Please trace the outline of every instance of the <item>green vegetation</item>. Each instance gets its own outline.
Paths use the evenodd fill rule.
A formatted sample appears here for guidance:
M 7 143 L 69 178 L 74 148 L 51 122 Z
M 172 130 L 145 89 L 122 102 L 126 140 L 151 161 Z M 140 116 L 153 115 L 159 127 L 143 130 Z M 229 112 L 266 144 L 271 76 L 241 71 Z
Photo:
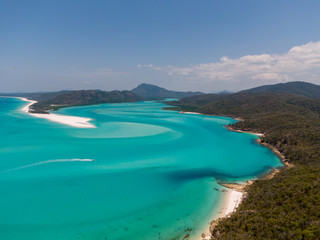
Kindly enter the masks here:
M 212 95 L 195 96 L 170 103 L 182 110 L 191 108 L 200 113 L 238 117 L 244 120 L 231 125 L 232 128 L 247 131 L 266 133 L 260 142 L 269 144 L 279 150 L 294 167 L 282 169 L 274 178 L 267 180 L 258 180 L 247 188 L 247 196 L 234 214 L 230 218 L 221 219 L 213 232 L 213 239 L 319 239 L 320 233 L 320 105 L 320 99 L 290 94 L 279 93 L 273 88 L 273 92 L 253 93 L 245 91 L 224 96 Z
M 76 91 L 65 92 L 58 94 L 54 94 L 50 93 L 48 97 L 44 94 L 41 96 L 43 100 L 39 100 L 39 102 L 34 104 L 30 107 L 30 111 L 34 113 L 46 113 L 50 110 L 56 110 L 63 107 L 74 106 L 89 105 L 107 103 L 116 103 L 131 102 L 135 102 L 143 100 L 143 98 L 129 91 L 113 91 L 109 92 L 98 90 L 82 90 Z
M 320 213 L 319 209 L 320 197 L 320 180 L 319 176 L 320 170 L 319 166 L 305 166 L 299 165 L 292 168 L 281 171 L 273 178 L 269 180 L 259 180 L 253 183 L 248 189 L 248 196 L 230 218 L 222 219 L 214 230 L 213 235 L 213 239 L 283 239 L 319 239 L 320 233 Z

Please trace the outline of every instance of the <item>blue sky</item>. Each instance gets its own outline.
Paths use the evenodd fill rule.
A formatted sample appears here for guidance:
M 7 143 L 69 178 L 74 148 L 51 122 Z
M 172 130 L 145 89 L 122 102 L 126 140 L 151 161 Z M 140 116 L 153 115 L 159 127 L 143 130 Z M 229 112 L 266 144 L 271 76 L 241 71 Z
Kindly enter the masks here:
M 320 84 L 319 76 L 320 70 L 320 33 L 319 29 L 320 17 L 320 1 L 276 0 L 166 0 L 159 1 L 145 0 L 92 1 L 87 0 L 67 1 L 0 0 L 0 92 L 31 91 L 52 91 L 64 89 L 130 89 L 143 82 L 160 85 L 169 89 L 182 90 L 198 90 L 208 92 L 213 92 L 225 89 L 234 91 L 264 84 L 300 80 L 308 81 Z

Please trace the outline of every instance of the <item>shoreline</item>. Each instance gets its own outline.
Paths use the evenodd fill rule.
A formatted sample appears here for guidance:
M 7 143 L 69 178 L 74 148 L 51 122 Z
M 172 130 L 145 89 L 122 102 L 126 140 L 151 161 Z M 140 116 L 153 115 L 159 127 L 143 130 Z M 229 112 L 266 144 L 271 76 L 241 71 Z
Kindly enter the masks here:
M 203 115 L 205 114 L 194 112 L 189 112 L 181 111 L 178 113 L 185 114 L 192 114 L 199 115 Z
M 229 125 L 227 125 L 226 128 L 230 131 L 242 133 L 247 133 L 257 135 L 259 137 L 264 137 L 265 135 L 266 134 L 260 133 L 249 131 L 247 131 L 236 129 Z M 237 118 L 234 119 L 241 121 L 243 121 Z
M 230 217 L 237 209 L 237 208 L 244 199 L 246 197 L 246 193 L 245 188 L 250 185 L 256 180 L 249 180 L 245 183 L 218 183 L 222 186 L 229 189 L 226 196 L 223 196 L 222 204 L 219 209 L 220 209 L 218 213 L 214 215 L 211 222 L 210 222 L 208 230 L 201 234 L 199 240 L 210 240 L 212 236 L 212 233 L 215 227 L 219 224 L 220 219 Z M 253 134 L 259 137 L 255 142 L 259 144 L 270 149 L 280 160 L 284 165 L 285 168 L 289 168 L 293 166 L 277 148 L 267 143 L 261 142 L 261 137 L 264 137 L 266 135 L 264 133 L 260 133 L 249 131 L 245 131 L 233 128 L 231 125 L 224 126 L 230 131 Z M 276 174 L 280 172 L 281 167 L 279 168 L 271 168 L 271 171 L 266 172 L 266 173 L 256 179 L 269 179 L 273 178 Z M 245 121 L 241 118 L 233 118 L 239 121 Z M 190 112 L 185 112 L 181 111 L 180 113 L 192 113 Z M 198 114 L 204 115 L 206 114 L 199 113 Z
M 239 205 L 241 203 L 245 196 L 245 192 L 236 190 L 225 185 L 218 183 L 221 185 L 225 188 L 221 191 L 225 193 L 225 194 L 222 198 L 219 208 L 219 211 L 216 213 L 214 215 L 211 219 L 214 219 L 206 226 L 207 230 L 203 232 L 198 240 L 210 240 L 212 236 L 211 234 L 214 228 L 218 223 L 220 219 L 228 217 L 234 212 L 235 212 Z M 238 185 L 244 186 L 247 184 L 240 184 Z
M 266 143 L 261 141 L 261 137 L 263 137 L 266 135 L 263 133 L 259 133 L 250 131 L 246 131 L 238 129 L 233 128 L 231 125 L 227 125 L 226 128 L 230 131 L 236 132 L 253 134 L 259 137 L 260 138 L 256 139 L 256 143 L 268 148 L 279 158 L 286 168 L 287 167 L 292 167 L 293 165 L 289 163 L 286 157 L 275 147 L 270 144 Z M 272 169 L 274 170 L 270 173 L 267 173 L 265 177 L 266 178 L 268 178 L 268 175 L 274 175 L 274 172 L 278 172 L 279 170 L 275 168 Z M 235 118 L 236 120 L 243 121 L 242 119 Z
M 88 122 L 92 120 L 91 118 L 78 117 L 66 115 L 56 114 L 48 113 L 50 114 L 30 113 L 30 106 L 38 102 L 36 101 L 27 99 L 27 98 L 20 97 L 16 97 L 14 98 L 18 98 L 23 101 L 29 102 L 27 105 L 20 109 L 22 111 L 34 117 L 46 119 L 51 121 L 54 122 L 67 125 L 78 128 L 95 128 L 97 127 L 92 124 Z

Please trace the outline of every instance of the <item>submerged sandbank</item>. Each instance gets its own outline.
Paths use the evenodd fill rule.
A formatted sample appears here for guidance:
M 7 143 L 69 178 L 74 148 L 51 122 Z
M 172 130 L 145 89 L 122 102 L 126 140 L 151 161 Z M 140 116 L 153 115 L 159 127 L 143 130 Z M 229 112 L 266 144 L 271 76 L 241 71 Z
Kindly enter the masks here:
M 37 102 L 37 101 L 26 99 L 28 98 L 17 97 L 22 100 L 29 102 L 28 104 L 21 109 L 24 112 L 34 117 L 46 119 L 51 121 L 60 123 L 79 128 L 97 128 L 92 124 L 88 122 L 93 119 L 90 118 L 78 117 L 65 115 L 55 114 L 49 113 L 51 114 L 46 114 L 32 113 L 29 111 L 31 105 Z

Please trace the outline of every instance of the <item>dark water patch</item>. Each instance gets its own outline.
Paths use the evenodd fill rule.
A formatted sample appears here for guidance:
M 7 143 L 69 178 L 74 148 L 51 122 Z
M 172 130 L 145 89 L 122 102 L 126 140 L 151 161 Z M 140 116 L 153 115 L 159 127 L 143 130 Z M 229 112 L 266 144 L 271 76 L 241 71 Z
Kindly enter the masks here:
M 171 171 L 166 174 L 171 180 L 180 182 L 189 181 L 197 179 L 212 177 L 220 180 L 227 179 L 229 180 L 234 178 L 238 180 L 240 179 L 238 178 L 244 178 L 254 176 L 258 176 L 267 171 L 270 170 L 270 166 L 264 165 L 266 166 L 261 167 L 261 169 L 254 171 L 249 174 L 226 174 L 222 173 L 210 168 L 185 169 L 181 170 L 177 170 Z
M 196 169 L 189 169 L 177 170 L 171 171 L 167 173 L 167 176 L 174 181 L 188 181 L 203 178 L 218 176 L 223 177 L 223 176 L 227 177 L 227 175 L 220 174 L 212 169 L 204 168 Z

